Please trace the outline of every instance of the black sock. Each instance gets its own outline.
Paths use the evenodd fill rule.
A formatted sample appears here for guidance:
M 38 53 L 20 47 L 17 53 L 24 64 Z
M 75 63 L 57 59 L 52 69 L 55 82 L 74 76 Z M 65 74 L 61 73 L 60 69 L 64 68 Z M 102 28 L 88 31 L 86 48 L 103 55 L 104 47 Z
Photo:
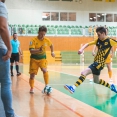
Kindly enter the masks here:
M 16 70 L 18 74 L 19 72 L 19 67 L 20 66 L 16 65 Z
M 11 74 L 13 74 L 13 66 L 10 66 L 11 70 Z

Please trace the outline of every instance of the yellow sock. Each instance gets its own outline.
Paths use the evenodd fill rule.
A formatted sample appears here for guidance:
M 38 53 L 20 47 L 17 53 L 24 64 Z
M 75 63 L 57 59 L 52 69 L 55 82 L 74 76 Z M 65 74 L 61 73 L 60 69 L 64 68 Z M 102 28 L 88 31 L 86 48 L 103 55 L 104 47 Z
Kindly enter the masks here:
M 77 87 L 83 82 L 84 82 L 84 81 L 86 77 L 87 76 L 81 75 L 74 85 Z
M 109 78 L 112 78 L 112 71 L 108 71 Z
M 110 88 L 110 84 L 101 79 L 100 78 L 99 84 L 106 86 L 106 87 Z
M 48 72 L 47 72 L 43 74 L 45 83 L 46 86 L 49 82 L 49 77 Z
M 34 88 L 34 79 L 29 79 L 29 84 L 31 88 Z

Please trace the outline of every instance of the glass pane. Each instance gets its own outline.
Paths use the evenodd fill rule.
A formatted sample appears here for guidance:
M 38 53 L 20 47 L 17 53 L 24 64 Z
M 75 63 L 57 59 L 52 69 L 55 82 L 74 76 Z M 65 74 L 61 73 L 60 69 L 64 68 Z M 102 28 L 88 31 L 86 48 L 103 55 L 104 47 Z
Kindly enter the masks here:
M 76 21 L 76 13 L 69 13 L 69 21 Z
M 101 13 L 97 13 L 97 22 L 104 22 L 104 16 L 107 14 Z
M 114 14 L 114 22 L 117 22 L 117 14 Z
M 59 13 L 57 12 L 51 12 L 51 21 L 59 21 Z
M 60 21 L 67 21 L 67 13 L 65 12 L 61 12 L 60 15 Z
M 113 14 L 106 14 L 106 22 L 113 22 Z
M 91 22 L 95 22 L 96 20 L 96 13 L 89 13 L 89 21 Z
M 45 21 L 50 21 L 50 12 L 43 12 L 42 16 L 42 20 Z

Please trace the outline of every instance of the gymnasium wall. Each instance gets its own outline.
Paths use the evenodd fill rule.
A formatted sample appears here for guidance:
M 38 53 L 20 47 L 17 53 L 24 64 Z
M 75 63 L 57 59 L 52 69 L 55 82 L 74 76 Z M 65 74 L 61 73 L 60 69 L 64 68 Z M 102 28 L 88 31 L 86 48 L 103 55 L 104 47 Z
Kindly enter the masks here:
M 6 0 L 6 4 L 8 8 L 9 16 L 9 23 L 12 24 L 31 24 L 54 25 L 83 25 L 81 26 L 90 25 L 104 25 L 106 24 L 108 26 L 115 26 L 115 23 L 113 22 L 89 22 L 89 13 L 117 13 L 117 1 L 110 3 L 112 2 L 105 2 L 105 0 L 104 0 L 101 2 L 95 2 L 92 0 L 83 0 L 83 3 L 81 4 L 78 2 L 74 2 L 77 0 L 73 0 L 73 2 L 57 1 L 56 2 L 45 0 L 47 1 L 31 0 Z M 76 12 L 77 14 L 77 20 L 75 21 L 55 21 L 42 21 L 42 12 L 49 12 L 47 11 L 52 12 Z M 30 2 L 31 1 L 33 2 Z
M 93 40 L 93 37 L 48 37 L 52 42 L 54 46 L 54 50 L 57 51 L 76 51 L 80 48 L 81 44 L 84 44 L 89 42 Z M 18 39 L 20 41 L 21 45 L 21 49 L 24 51 L 25 51 L 29 50 L 29 46 L 30 40 L 34 37 L 26 36 L 19 36 Z M 86 49 L 87 51 L 92 50 L 92 47 L 94 46 L 91 46 Z M 49 50 L 49 48 L 46 49 Z

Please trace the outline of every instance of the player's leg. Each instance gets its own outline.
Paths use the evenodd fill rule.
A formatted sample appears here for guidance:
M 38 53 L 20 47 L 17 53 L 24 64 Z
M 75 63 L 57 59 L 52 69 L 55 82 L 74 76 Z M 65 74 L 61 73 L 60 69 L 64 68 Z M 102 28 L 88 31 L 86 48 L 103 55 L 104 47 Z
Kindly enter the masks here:
M 10 64 L 10 61 L 9 60 L 3 61 L 2 57 L 6 54 L 7 50 L 1 49 L 0 52 L 0 78 L 1 88 L 0 86 L 1 90 L 0 93 L 1 91 L 1 99 L 3 103 L 4 108 L 6 117 L 13 117 L 14 113 L 14 111 L 12 107 L 12 97 L 11 84 L 11 80 L 9 72 L 10 70 L 10 66 L 9 68 Z M 0 115 L 0 117 L 2 117 L 2 115 Z
M 12 64 L 10 64 L 11 76 L 15 76 L 13 74 L 13 66 L 14 60 L 14 56 L 15 55 L 11 54 L 10 63 Z
M 46 59 L 42 59 L 40 62 L 40 65 L 39 63 L 42 73 L 43 71 L 43 75 L 45 84 L 44 90 L 43 88 L 42 93 L 45 93 L 46 88 L 47 87 L 51 88 L 51 90 L 52 92 L 52 88 L 49 86 L 49 75 L 47 69 L 47 60 Z M 46 92 L 46 93 L 50 94 L 51 92 Z
M 31 57 L 29 68 L 30 79 L 29 80 L 30 89 L 30 93 L 34 93 L 34 79 L 36 74 L 37 74 L 39 66 L 38 64 L 38 60 L 32 59 Z
M 41 70 L 43 73 L 44 80 L 45 84 L 45 86 L 49 84 L 49 75 L 47 69 L 47 60 L 46 59 L 42 59 L 41 61 L 40 59 L 40 64 L 39 65 L 41 69 Z
M 95 83 L 102 85 L 109 88 L 116 93 L 117 93 L 116 86 L 115 88 L 114 84 L 111 84 L 111 85 L 107 82 L 102 79 L 99 79 L 99 75 L 97 75 L 93 74 L 94 82 Z
M 17 75 L 18 76 L 22 74 L 19 72 L 19 54 L 18 52 L 15 56 L 15 63 L 16 67 L 15 65 L 16 69 Z
M 107 65 L 108 73 L 110 81 L 111 83 L 112 81 L 112 71 L 111 62 L 106 64 Z
M 92 72 L 93 71 L 89 68 L 86 68 L 85 70 L 81 72 L 81 76 L 79 78 L 73 86 L 70 86 L 66 84 L 64 87 L 66 89 L 71 93 L 74 93 L 75 91 L 76 86 L 77 87 L 82 83 L 83 83 L 87 75 L 91 74 Z

